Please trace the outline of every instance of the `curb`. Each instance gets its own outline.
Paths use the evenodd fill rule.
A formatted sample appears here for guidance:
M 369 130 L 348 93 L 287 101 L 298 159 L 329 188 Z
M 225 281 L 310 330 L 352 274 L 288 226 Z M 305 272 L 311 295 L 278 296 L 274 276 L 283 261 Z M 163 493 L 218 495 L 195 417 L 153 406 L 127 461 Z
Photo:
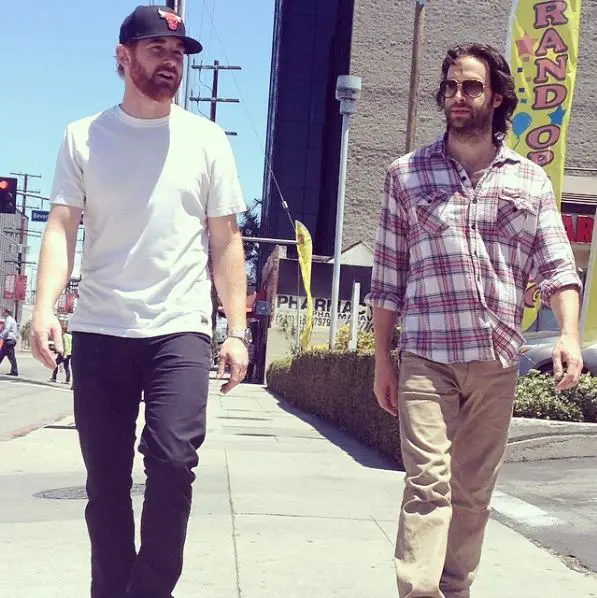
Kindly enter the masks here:
M 597 454 L 597 424 L 588 422 L 569 422 L 524 418 L 513 418 L 510 431 L 505 457 L 505 462 L 541 461 L 546 460 L 593 457 Z
M 5 442 L 24 437 L 38 430 L 46 428 L 52 425 L 65 420 L 70 417 L 70 412 L 62 412 L 56 416 L 48 417 L 34 423 L 29 424 L 0 436 L 0 442 Z
M 593 433 L 582 434 L 574 433 L 558 433 L 530 438 L 516 439 L 509 441 L 506 449 L 505 462 L 510 463 L 576 458 L 594 457 L 597 453 L 597 436 Z
M 0 381 L 5 381 L 13 383 L 17 383 L 24 382 L 30 384 L 51 388 L 61 390 L 68 390 L 70 393 L 70 388 L 65 385 L 51 382 L 47 381 L 42 381 L 32 378 L 20 376 L 16 377 L 2 374 L 0 374 Z

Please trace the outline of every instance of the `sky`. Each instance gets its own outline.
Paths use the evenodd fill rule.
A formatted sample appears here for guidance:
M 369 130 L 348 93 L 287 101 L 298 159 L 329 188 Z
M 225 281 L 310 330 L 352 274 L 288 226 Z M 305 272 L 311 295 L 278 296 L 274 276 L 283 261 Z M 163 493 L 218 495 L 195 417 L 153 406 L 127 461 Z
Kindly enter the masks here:
M 140 3 L 133 0 L 61 0 L 55 3 L 44 0 L 28 0 L 4 14 L 0 21 L 0 71 L 2 78 L 0 93 L 0 176 L 7 176 L 12 172 L 25 172 L 42 175 L 42 179 L 31 179 L 29 188 L 46 196 L 50 194 L 57 152 L 66 126 L 69 122 L 100 112 L 122 101 L 123 85 L 115 70 L 115 49 L 122 20 Z M 219 97 L 240 98 L 240 104 L 219 104 L 217 122 L 227 130 L 238 132 L 238 137 L 229 137 L 235 154 L 241 183 L 247 202 L 261 197 L 269 88 L 274 0 L 186 0 L 187 8 L 187 33 L 203 42 L 204 51 L 194 57 L 196 63 L 213 64 L 214 59 L 223 64 L 241 66 L 243 70 L 220 72 Z M 210 96 L 212 72 L 194 70 L 191 79 L 192 95 Z M 30 223 L 29 261 L 37 261 L 40 239 L 34 235 L 43 231 L 43 224 Z M 192 103 L 190 110 L 209 115 L 209 105 Z M 28 206 L 40 208 L 40 200 L 28 199 Z M 36 275 L 30 266 L 29 275 Z

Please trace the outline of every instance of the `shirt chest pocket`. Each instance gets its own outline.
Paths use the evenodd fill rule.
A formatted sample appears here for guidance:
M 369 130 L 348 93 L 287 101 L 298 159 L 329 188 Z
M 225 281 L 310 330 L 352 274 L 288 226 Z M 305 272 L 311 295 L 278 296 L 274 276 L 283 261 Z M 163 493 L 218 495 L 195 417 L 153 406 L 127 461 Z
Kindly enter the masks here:
M 451 226 L 452 219 L 449 204 L 450 195 L 444 192 L 433 192 L 419 195 L 415 198 L 417 225 L 427 234 L 431 236 L 436 236 L 441 234 Z
M 516 190 L 503 190 L 498 197 L 497 211 L 495 223 L 498 236 L 508 239 L 518 238 L 524 231 L 529 231 L 536 219 L 537 211 L 530 198 L 525 194 Z

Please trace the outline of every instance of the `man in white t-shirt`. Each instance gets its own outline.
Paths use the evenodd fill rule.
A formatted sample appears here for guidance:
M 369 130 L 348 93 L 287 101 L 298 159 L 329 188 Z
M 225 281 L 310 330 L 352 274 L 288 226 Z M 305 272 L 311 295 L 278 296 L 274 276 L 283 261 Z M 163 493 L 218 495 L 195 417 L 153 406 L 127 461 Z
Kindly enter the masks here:
M 171 104 L 182 79 L 184 55 L 201 52 L 200 42 L 186 36 L 183 21 L 168 7 L 140 6 L 123 22 L 116 54 L 125 89 L 122 104 L 68 126 L 58 158 L 52 195 L 52 208 L 43 239 L 32 328 L 32 353 L 50 369 L 56 364 L 47 342 L 52 338 L 59 354 L 62 349 L 61 329 L 52 309 L 71 275 L 79 223 L 83 211 L 86 231 L 78 306 L 72 318 L 75 419 L 87 473 L 88 502 L 86 516 L 92 551 L 91 598 L 169 598 L 180 576 L 198 449 L 204 440 L 212 325 L 208 252 L 211 248 L 214 281 L 228 318 L 229 332 L 220 352 L 220 377 L 228 365 L 232 378 L 221 387 L 224 394 L 243 380 L 247 369 L 246 280 L 241 238 L 235 216 L 245 208 L 232 152 L 224 132 L 216 124 Z M 142 395 L 145 405 L 145 425 L 140 444 L 147 476 L 139 552 L 135 547 L 134 520 L 130 497 L 136 421 Z

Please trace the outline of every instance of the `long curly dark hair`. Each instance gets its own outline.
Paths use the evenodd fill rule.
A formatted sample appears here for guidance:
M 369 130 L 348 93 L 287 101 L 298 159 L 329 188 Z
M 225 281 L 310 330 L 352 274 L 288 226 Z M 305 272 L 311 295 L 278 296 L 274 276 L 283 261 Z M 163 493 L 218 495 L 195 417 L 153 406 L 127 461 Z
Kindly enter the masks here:
M 473 57 L 485 62 L 489 68 L 491 90 L 495 94 L 503 95 L 503 102 L 494 112 L 492 127 L 493 141 L 497 143 L 503 141 L 510 125 L 512 116 L 518 104 L 518 99 L 515 92 L 515 82 L 509 66 L 501 53 L 491 46 L 484 44 L 475 43 L 466 45 L 456 45 L 448 50 L 442 66 L 442 81 L 446 79 L 450 67 L 454 65 L 459 58 L 466 57 Z M 445 100 L 442 91 L 438 89 L 436 99 L 438 107 L 443 111 Z

